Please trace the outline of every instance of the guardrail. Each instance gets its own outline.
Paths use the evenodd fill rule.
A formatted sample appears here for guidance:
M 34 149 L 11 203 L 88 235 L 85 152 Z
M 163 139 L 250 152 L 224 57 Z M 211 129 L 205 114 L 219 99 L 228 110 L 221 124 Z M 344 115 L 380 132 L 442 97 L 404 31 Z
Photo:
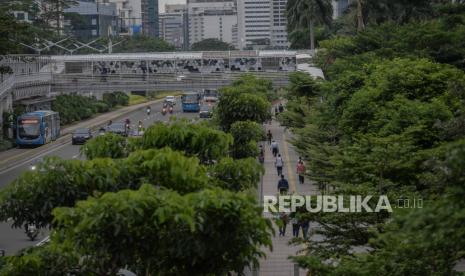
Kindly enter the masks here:
M 0 84 L 0 99 L 2 99 L 5 93 L 13 87 L 15 83 L 15 75 L 11 75 L 1 83 Z
M 202 74 L 198 73 L 188 74 L 180 76 L 172 73 L 166 73 L 162 74 L 152 74 L 148 75 L 134 74 L 112 74 L 106 75 L 68 74 L 53 75 L 52 92 L 61 92 L 66 90 L 83 91 L 99 91 L 120 90 L 124 91 L 147 90 L 182 90 L 186 91 L 194 89 L 201 89 L 206 88 L 215 89 L 229 84 L 240 77 L 243 73 L 224 73 Z M 258 77 L 271 80 L 276 87 L 282 87 L 288 85 L 288 72 L 254 72 Z

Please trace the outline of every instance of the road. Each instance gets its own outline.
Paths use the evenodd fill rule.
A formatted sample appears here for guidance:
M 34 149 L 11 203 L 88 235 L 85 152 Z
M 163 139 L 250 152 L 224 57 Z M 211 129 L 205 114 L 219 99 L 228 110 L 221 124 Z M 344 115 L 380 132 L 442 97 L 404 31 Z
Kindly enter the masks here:
M 46 156 L 56 156 L 65 159 L 85 159 L 79 152 L 80 146 L 75 145 L 71 145 L 71 137 L 69 143 L 52 148 L 43 154 L 32 159 L 28 159 L 23 162 L 4 171 L 0 172 L 0 189 L 4 187 L 14 180 L 23 172 L 30 169 L 31 165 Z M 0 223 L 0 249 L 5 250 L 7 255 L 13 255 L 21 249 L 35 244 L 39 241 L 47 236 L 47 232 L 45 231 L 40 235 L 36 241 L 29 241 L 27 237 L 22 229 L 12 229 L 9 222 Z M 131 128 L 137 127 L 138 121 L 142 121 L 145 128 L 146 127 L 158 121 L 167 121 L 170 117 L 175 116 L 178 118 L 198 119 L 198 113 L 182 113 L 180 101 L 179 98 L 174 108 L 174 114 L 161 115 L 162 103 L 158 103 L 151 105 L 152 112 L 151 116 L 147 117 L 145 109 L 137 110 L 124 117 L 130 119 L 132 125 Z M 25 152 L 30 149 L 24 149 Z

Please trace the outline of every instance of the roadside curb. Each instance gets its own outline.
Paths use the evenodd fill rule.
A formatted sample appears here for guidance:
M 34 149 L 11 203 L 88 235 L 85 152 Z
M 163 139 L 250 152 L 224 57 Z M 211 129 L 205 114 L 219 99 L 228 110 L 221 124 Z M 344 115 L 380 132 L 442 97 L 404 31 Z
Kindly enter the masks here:
M 121 109 L 113 111 L 109 113 L 104 113 L 98 116 L 81 122 L 72 126 L 70 126 L 64 129 L 61 135 L 58 139 L 47 144 L 21 153 L 10 157 L 0 161 L 0 174 L 5 172 L 9 170 L 9 169 L 29 160 L 34 159 L 38 156 L 47 152 L 53 149 L 72 142 L 69 137 L 74 130 L 84 127 L 80 123 L 85 124 L 87 120 L 89 124 L 85 126 L 91 129 L 94 129 L 99 126 L 106 123 L 109 120 L 114 120 L 118 119 L 143 107 L 161 102 L 164 99 L 158 99 L 156 100 L 150 101 L 126 107 L 125 106 L 126 110 Z M 109 114 L 112 112 L 116 112 L 113 116 Z M 99 119 L 99 117 L 103 117 Z M 92 120 L 96 120 L 92 122 Z

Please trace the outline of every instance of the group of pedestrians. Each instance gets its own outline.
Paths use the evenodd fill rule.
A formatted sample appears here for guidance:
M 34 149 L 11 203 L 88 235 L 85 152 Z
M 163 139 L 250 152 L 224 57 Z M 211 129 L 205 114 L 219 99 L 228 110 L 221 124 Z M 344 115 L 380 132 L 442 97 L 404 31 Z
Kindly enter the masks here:
M 290 215 L 284 212 L 282 212 L 277 219 L 277 223 L 279 228 L 279 236 L 280 236 L 284 237 L 286 232 L 287 225 L 290 223 L 292 227 L 292 233 L 293 237 L 297 237 L 296 238 L 300 236 L 300 229 L 302 229 L 302 237 L 307 240 L 310 223 L 309 219 L 299 215 L 299 214 L 294 213 Z
M 293 237 L 300 237 L 300 229 L 302 229 L 302 235 L 305 240 L 308 237 L 309 225 L 310 220 L 297 213 L 290 214 L 282 212 L 277 214 L 276 221 L 279 228 L 279 236 L 285 236 L 287 225 L 291 223 L 292 229 Z M 283 157 L 280 153 L 278 142 L 273 137 L 271 130 L 268 130 L 266 134 L 267 141 L 274 159 L 274 164 L 279 178 L 277 188 L 279 194 L 287 194 L 289 191 L 289 184 L 283 173 L 284 161 Z M 296 173 L 298 176 L 299 184 L 304 185 L 306 169 L 304 162 L 300 156 L 296 166 Z M 283 112 L 284 108 L 282 104 L 277 105 L 279 106 L 275 106 L 275 114 Z M 260 146 L 260 152 L 259 159 L 261 163 L 263 163 L 264 157 L 264 150 L 262 146 Z
M 287 192 L 289 189 L 288 181 L 284 177 L 283 172 L 284 162 L 283 158 L 279 152 L 279 146 L 276 140 L 274 140 L 272 135 L 271 130 L 268 130 L 267 135 L 266 133 L 268 144 L 270 145 L 271 151 L 275 159 L 274 163 L 276 168 L 278 177 L 281 177 L 278 183 L 278 192 L 280 193 Z M 296 172 L 298 176 L 299 184 L 304 184 L 305 179 L 304 174 L 305 176 L 306 169 L 305 165 L 301 157 L 299 157 L 296 168 Z M 262 164 L 264 161 L 264 151 L 262 146 L 260 146 L 260 152 L 259 159 Z

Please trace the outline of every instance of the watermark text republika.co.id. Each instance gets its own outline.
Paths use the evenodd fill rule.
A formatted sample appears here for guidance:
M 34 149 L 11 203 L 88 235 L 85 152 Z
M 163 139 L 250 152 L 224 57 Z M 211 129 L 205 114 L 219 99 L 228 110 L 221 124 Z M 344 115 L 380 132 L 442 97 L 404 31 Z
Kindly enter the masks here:
M 375 196 L 347 195 L 315 195 L 311 196 L 295 195 L 281 195 L 279 196 L 264 196 L 263 207 L 265 212 L 296 212 L 296 210 L 304 208 L 309 212 L 313 213 L 322 212 L 339 212 L 344 213 L 353 212 L 357 213 L 364 212 L 382 212 L 380 211 L 392 212 L 394 208 L 423 208 L 423 200 L 416 198 L 410 199 L 406 198 L 398 199 L 393 203 L 389 200 L 388 196 L 384 195 L 373 197 Z

